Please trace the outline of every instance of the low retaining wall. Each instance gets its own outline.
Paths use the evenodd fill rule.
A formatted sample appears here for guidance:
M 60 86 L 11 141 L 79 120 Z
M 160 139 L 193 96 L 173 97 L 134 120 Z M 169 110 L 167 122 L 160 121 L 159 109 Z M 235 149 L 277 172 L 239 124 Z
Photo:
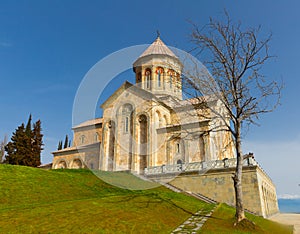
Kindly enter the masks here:
M 232 168 L 217 168 L 206 171 L 185 171 L 180 173 L 171 173 L 146 175 L 148 178 L 165 183 L 167 182 L 176 187 L 188 192 L 198 193 L 210 198 L 219 202 L 226 203 L 233 206 L 235 205 L 235 195 L 232 177 L 236 168 L 230 167 Z M 278 206 L 276 192 L 274 184 L 263 170 L 257 165 L 252 165 L 243 167 L 242 184 L 244 207 L 255 214 L 262 216 L 267 217 L 278 212 Z

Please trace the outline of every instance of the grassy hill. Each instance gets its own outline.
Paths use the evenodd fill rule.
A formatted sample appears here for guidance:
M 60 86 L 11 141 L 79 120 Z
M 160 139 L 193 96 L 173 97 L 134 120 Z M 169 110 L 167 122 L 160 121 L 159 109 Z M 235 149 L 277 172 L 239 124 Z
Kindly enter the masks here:
M 173 192 L 163 187 L 146 190 L 128 190 L 115 187 L 102 181 L 91 172 L 87 170 L 52 170 L 48 171 L 39 169 L 18 166 L 0 165 L 0 233 L 73 233 L 168 233 L 179 225 L 193 213 L 200 209 L 210 210 L 212 206 L 187 196 Z M 128 178 L 134 176 L 123 173 L 123 184 L 130 180 L 136 183 L 143 183 L 140 179 Z M 108 177 L 107 172 L 104 176 Z
M 204 214 L 208 213 L 214 206 L 185 195 L 173 192 L 163 187 L 157 187 L 149 182 L 145 182 L 127 173 L 119 173 L 97 172 L 99 176 L 106 181 L 122 187 L 116 187 L 101 180 L 90 171 L 86 170 L 52 170 L 48 171 L 34 168 L 6 165 L 0 165 L 0 233 L 169 233 L 198 210 L 202 209 Z M 232 216 L 233 209 L 220 206 L 212 216 L 216 216 L 204 225 L 202 233 L 218 233 L 214 231 L 216 219 L 220 225 L 227 226 L 220 233 L 231 233 L 232 225 L 227 224 Z M 274 233 L 272 227 L 278 230 L 277 226 L 271 222 L 266 228 L 262 229 L 260 233 Z M 265 226 L 264 219 L 253 216 L 260 225 Z M 128 186 L 133 189 L 155 187 L 147 190 L 127 190 Z M 236 233 L 250 233 L 247 227 Z M 279 233 L 292 233 L 284 229 L 279 229 L 285 231 Z
M 207 234 L 212 234 L 216 233 L 221 234 L 228 234 L 226 233 L 235 234 L 255 233 L 258 234 L 283 234 L 288 233 L 293 234 L 293 227 L 291 226 L 279 224 L 264 218 L 247 213 L 246 214 L 247 220 L 243 221 L 236 226 L 234 226 L 235 222 L 235 218 L 234 217 L 235 213 L 235 209 L 225 204 L 219 204 L 212 215 L 203 226 L 200 233 Z

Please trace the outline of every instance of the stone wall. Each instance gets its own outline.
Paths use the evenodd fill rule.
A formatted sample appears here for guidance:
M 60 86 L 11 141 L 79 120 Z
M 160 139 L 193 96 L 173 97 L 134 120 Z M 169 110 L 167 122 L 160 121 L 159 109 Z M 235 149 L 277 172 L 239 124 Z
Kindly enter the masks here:
M 54 155 L 52 167 L 54 169 L 67 168 L 74 169 L 83 168 L 98 169 L 99 165 L 99 155 L 100 143 L 97 144 L 97 143 L 92 146 L 82 149 L 74 147 L 67 148 L 57 152 L 53 153 Z
M 232 177 L 234 172 L 234 168 L 223 168 L 221 169 L 212 169 L 205 172 L 184 172 L 176 176 L 173 180 L 169 181 L 171 177 L 166 174 L 164 175 L 148 176 L 163 182 L 167 182 L 176 187 L 188 192 L 198 193 L 210 198 L 218 202 L 226 203 L 235 207 L 235 195 Z M 275 186 L 263 170 L 257 165 L 243 167 L 243 175 L 242 177 L 244 208 L 258 215 L 266 217 L 278 212 L 278 207 Z
M 89 126 L 76 129 L 74 129 L 74 133 L 73 146 L 78 146 L 96 143 L 96 142 L 100 142 L 102 138 L 102 127 L 93 125 Z

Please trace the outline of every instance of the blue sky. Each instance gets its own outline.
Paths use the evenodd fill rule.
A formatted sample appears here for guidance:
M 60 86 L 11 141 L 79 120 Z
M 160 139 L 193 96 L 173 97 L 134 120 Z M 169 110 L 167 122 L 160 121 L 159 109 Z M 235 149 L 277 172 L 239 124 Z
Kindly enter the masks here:
M 277 56 L 265 66 L 264 73 L 270 79 L 282 79 L 285 85 L 281 105 L 276 111 L 261 118 L 259 127 L 253 126 L 244 139 L 244 151 L 252 150 L 255 154 L 256 158 L 272 178 L 277 187 L 279 195 L 287 194 L 300 196 L 300 157 L 300 141 L 299 104 L 300 94 L 299 90 L 300 80 L 299 76 L 300 32 L 300 3 L 296 1 L 193 1 L 189 0 L 185 1 L 172 0 L 168 1 L 69 1 L 65 0 L 39 1 L 0 1 L 0 116 L 0 140 L 6 134 L 10 135 L 21 122 L 25 122 L 31 112 L 34 120 L 41 119 L 43 128 L 45 148 L 41 159 L 45 163 L 52 161 L 51 151 L 56 149 L 58 141 L 63 139 L 66 133 L 71 135 L 73 101 L 79 84 L 90 68 L 102 58 L 120 49 L 135 45 L 150 43 L 156 38 L 156 30 L 160 30 L 163 41 L 167 44 L 188 51 L 193 47 L 188 38 L 192 28 L 188 21 L 201 25 L 207 24 L 210 16 L 220 18 L 225 7 L 234 20 L 240 20 L 245 26 L 256 26 L 260 24 L 264 32 L 272 32 L 271 52 Z M 124 79 L 132 80 L 134 74 L 130 71 L 125 73 Z M 113 91 L 121 81 L 109 86 L 108 93 Z

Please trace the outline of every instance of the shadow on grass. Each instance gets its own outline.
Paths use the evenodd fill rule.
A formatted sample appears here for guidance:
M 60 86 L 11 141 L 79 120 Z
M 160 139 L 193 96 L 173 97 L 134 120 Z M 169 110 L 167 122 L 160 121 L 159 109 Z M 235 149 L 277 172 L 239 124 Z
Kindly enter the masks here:
M 134 204 L 139 204 L 140 206 L 138 207 L 142 208 L 146 208 L 150 207 L 150 204 L 159 204 L 166 203 L 175 208 L 179 209 L 187 214 L 202 217 L 217 219 L 219 219 L 220 218 L 212 217 L 206 214 L 208 213 L 213 209 L 214 205 L 208 204 L 202 203 L 206 204 L 203 207 L 203 214 L 195 214 L 195 212 L 193 212 L 177 204 L 170 198 L 166 198 L 160 195 L 159 193 L 151 192 L 152 193 L 142 194 L 135 194 L 121 198 L 120 200 L 112 202 L 110 203 L 123 203 L 135 200 Z M 205 206 L 209 205 L 209 207 Z

